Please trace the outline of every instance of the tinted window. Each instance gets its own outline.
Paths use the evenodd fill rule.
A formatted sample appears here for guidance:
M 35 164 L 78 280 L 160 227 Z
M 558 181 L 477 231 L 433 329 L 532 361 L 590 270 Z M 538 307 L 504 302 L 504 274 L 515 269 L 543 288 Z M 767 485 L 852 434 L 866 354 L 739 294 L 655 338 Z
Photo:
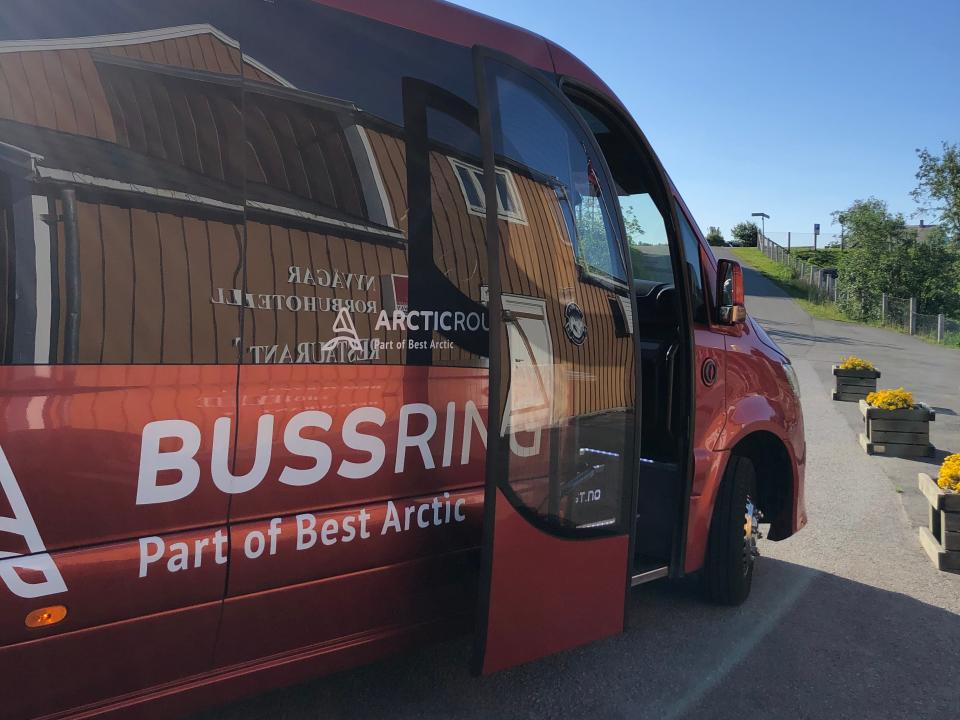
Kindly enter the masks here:
M 566 113 L 550 103 L 545 103 L 512 77 L 503 77 L 498 82 L 498 101 L 502 131 L 502 145 L 497 152 L 522 165 L 524 172 L 539 182 L 552 188 L 566 217 L 568 227 L 572 230 L 570 240 L 578 264 L 589 275 L 603 279 L 623 282 L 627 279 L 613 213 L 614 209 L 611 187 L 607 179 L 601 177 L 599 159 L 591 157 L 588 138 Z
M 483 165 L 470 50 L 310 2 L 250 3 L 243 51 L 259 63 L 244 69 L 247 253 L 243 361 L 252 364 L 406 364 L 485 367 L 488 321 L 482 299 L 488 283 L 484 228 Z M 506 170 L 498 174 L 500 215 L 510 222 L 523 222 L 523 208 Z
M 677 206 L 677 211 L 686 260 L 687 270 L 691 288 L 691 305 L 694 322 L 707 323 L 707 311 L 700 258 L 700 245 L 696 234 L 682 210 Z
M 564 100 L 532 77 L 496 61 L 489 61 L 489 87 L 494 115 L 494 148 L 497 162 L 508 169 L 526 216 L 526 223 L 500 222 L 500 297 L 505 314 L 500 326 L 503 351 L 497 361 L 503 413 L 496 458 L 502 490 L 533 523 L 582 535 L 622 530 L 625 473 L 631 466 L 634 395 L 633 337 L 617 330 L 617 321 L 630 311 L 628 294 L 619 282 L 625 280 L 611 183 L 592 139 Z
M 659 283 L 673 284 L 674 278 L 669 244 L 664 218 L 653 193 L 658 189 L 659 183 L 649 161 L 638 148 L 637 144 L 628 134 L 619 128 L 614 120 L 606 121 L 607 114 L 585 98 L 573 93 L 571 98 L 602 150 L 612 174 L 614 188 L 619 200 L 629 248 L 634 279 Z
M 231 18 L 222 5 L 192 11 L 193 21 L 174 32 L 160 20 L 130 19 L 128 9 L 91 1 L 73 27 L 49 3 L 21 9 L 5 8 L 26 41 L 2 46 L 7 103 L 0 103 L 0 135 L 11 163 L 0 168 L 0 259 L 5 265 L 1 284 L 7 305 L 0 315 L 0 345 L 4 364 L 204 364 L 237 362 L 241 296 L 225 290 L 242 287 L 243 161 L 240 74 L 243 62 Z M 174 12 L 180 17 L 191 14 L 182 3 Z M 119 36 L 108 33 L 136 29 L 143 31 Z M 210 24 L 194 24 L 200 12 Z

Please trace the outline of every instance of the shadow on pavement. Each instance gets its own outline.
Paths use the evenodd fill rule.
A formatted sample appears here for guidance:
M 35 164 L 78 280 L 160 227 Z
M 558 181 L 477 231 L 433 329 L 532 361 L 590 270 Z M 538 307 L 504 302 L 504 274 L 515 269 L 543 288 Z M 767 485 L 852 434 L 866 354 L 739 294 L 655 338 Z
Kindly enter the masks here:
M 943 464 L 944 458 L 956 451 L 941 448 L 936 446 L 934 449 L 934 455 L 930 457 L 926 457 L 908 458 L 910 460 L 930 465 L 935 466 L 933 475 L 936 475 L 936 468 Z
M 470 638 L 460 638 L 357 669 L 207 712 L 193 720 L 221 720 L 345 718 L 521 718 L 525 717 L 668 718 L 803 718 L 960 717 L 960 697 L 954 660 L 960 643 L 960 616 L 910 598 L 797 565 L 767 558 L 761 560 L 750 600 L 740 608 L 708 607 L 698 599 L 692 582 L 656 584 L 636 589 L 629 599 L 629 631 L 617 637 L 484 678 L 469 675 Z
M 951 409 L 937 406 L 930 406 L 932 410 L 934 410 L 938 415 L 956 416 L 957 412 Z
M 857 339 L 844 336 L 826 335 L 819 335 L 779 329 L 779 326 L 788 324 L 774 321 L 764 327 L 768 334 L 775 339 L 782 339 L 786 341 L 835 344 L 862 347 L 871 347 L 898 350 L 899 346 L 881 343 L 868 342 L 861 339 Z
M 788 293 L 771 280 L 766 277 L 759 271 L 744 263 L 735 256 L 731 256 L 731 258 L 740 262 L 744 273 L 744 284 L 747 294 L 760 297 L 770 297 L 774 298 L 791 297 Z

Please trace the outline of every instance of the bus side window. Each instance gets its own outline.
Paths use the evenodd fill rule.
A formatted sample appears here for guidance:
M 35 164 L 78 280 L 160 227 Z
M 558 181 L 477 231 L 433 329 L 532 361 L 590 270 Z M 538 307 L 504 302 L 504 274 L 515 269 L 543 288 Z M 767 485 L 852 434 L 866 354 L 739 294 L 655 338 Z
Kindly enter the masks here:
M 696 234 L 682 209 L 678 205 L 676 212 L 679 221 L 691 291 L 691 308 L 694 322 L 707 324 L 707 307 L 704 292 L 703 276 L 700 258 L 700 245 Z
M 615 117 L 601 108 L 596 102 L 587 99 L 576 92 L 568 92 L 568 96 L 592 131 L 606 159 L 612 175 L 624 223 L 632 268 L 633 280 L 642 287 L 653 287 L 665 284 L 672 285 L 675 279 L 666 225 L 664 218 L 667 213 L 665 195 L 657 190 L 656 173 L 638 150 L 635 141 Z
M 105 53 L 97 37 L 50 40 L 45 46 L 6 56 L 27 67 L 43 67 L 50 77 L 77 78 L 84 101 L 69 111 L 48 104 L 51 90 L 70 107 L 72 94 L 33 81 L 22 72 L 7 81 L 14 104 L 2 111 L 2 139 L 11 160 L 0 167 L 0 365 L 231 365 L 237 363 L 242 301 L 244 151 L 239 52 L 228 36 L 205 24 L 186 25 L 176 41 L 185 57 L 175 62 L 167 57 L 174 40 L 164 40 L 147 54 L 145 40 L 133 34 L 114 46 L 117 54 Z M 36 2 L 36 18 L 49 15 L 52 4 Z M 40 96 L 46 97 L 44 113 L 34 114 Z M 19 173 L 23 165 L 33 163 L 33 172 Z M 46 33 L 46 19 L 33 32 Z M 197 15 L 210 10 L 195 2 Z M 232 73 L 220 66 L 230 58 Z

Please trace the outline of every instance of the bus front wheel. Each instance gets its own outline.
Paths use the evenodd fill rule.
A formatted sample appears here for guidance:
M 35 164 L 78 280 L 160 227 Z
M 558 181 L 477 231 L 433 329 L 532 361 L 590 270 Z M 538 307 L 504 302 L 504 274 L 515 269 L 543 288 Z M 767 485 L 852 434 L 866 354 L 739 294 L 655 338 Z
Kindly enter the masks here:
M 738 605 L 745 601 L 750 592 L 757 551 L 758 528 L 761 516 L 756 504 L 757 490 L 755 465 L 749 457 L 735 455 L 731 458 L 719 489 L 712 517 L 706 560 L 703 573 L 703 585 L 706 598 L 713 603 L 727 605 Z

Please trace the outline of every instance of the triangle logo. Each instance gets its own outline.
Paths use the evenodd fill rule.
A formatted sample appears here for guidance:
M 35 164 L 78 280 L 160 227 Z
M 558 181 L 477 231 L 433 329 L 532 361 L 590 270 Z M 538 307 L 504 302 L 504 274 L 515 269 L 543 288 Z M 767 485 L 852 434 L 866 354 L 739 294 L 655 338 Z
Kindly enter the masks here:
M 347 343 L 353 349 L 361 353 L 363 349 L 362 344 L 358 336 L 353 319 L 349 311 L 345 309 L 341 309 L 338 313 L 333 325 L 333 330 L 335 336 L 322 345 L 322 351 L 329 352 L 336 348 L 340 343 Z
M 55 562 L 46 549 L 35 522 L 4 452 L 0 447 L 0 489 L 13 513 L 12 517 L 0 516 L 0 533 L 20 536 L 29 554 L 23 555 L 6 550 L 0 550 L 0 579 L 10 592 L 21 598 L 32 599 L 65 592 L 67 588 Z M 29 581 L 20 575 L 20 570 L 43 576 L 42 582 L 33 577 Z

